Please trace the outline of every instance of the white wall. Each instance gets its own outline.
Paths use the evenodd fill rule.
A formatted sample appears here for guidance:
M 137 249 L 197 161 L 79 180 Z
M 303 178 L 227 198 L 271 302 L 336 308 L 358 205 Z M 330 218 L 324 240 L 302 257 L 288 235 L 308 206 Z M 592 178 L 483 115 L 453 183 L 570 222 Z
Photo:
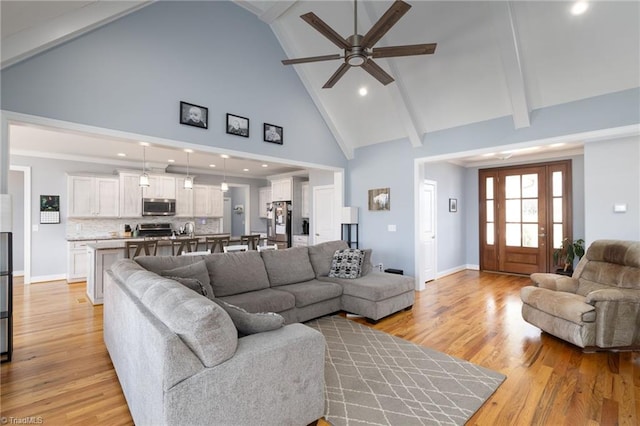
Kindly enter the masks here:
M 595 240 L 602 239 L 640 240 L 640 138 L 635 137 L 608 141 L 588 143 L 584 149 L 585 167 L 585 238 L 587 246 Z M 614 204 L 625 204 L 627 211 L 623 213 L 614 213 Z

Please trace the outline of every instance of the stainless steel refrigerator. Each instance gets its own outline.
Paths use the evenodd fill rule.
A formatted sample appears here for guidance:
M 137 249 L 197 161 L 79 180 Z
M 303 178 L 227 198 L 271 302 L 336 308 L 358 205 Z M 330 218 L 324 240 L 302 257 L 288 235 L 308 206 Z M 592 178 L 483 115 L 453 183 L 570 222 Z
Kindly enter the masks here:
M 279 249 L 291 247 L 291 213 L 292 209 L 291 202 L 287 201 L 276 201 L 272 203 L 269 222 L 267 239 L 269 244 L 277 244 Z

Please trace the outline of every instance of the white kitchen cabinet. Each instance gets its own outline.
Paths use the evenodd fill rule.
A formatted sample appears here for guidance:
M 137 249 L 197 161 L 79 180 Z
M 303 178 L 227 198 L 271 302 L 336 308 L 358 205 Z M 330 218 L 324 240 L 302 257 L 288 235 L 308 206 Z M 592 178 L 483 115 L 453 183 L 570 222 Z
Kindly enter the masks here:
M 160 175 L 149 175 L 149 186 L 144 188 L 143 189 L 143 198 L 176 199 L 176 180 L 174 176 Z
M 120 203 L 120 217 L 127 218 L 138 218 L 142 216 L 142 189 L 139 185 L 139 181 L 140 173 L 135 173 L 121 172 L 119 175 L 119 184 L 120 189 L 119 193 Z
M 292 247 L 299 247 L 308 246 L 308 239 L 309 239 L 307 235 L 293 235 L 292 238 Z
M 177 177 L 175 180 L 176 189 L 175 187 L 176 197 L 176 217 L 194 217 L 194 189 L 185 189 L 184 186 L 185 177 Z
M 68 217 L 118 217 L 119 213 L 119 179 L 116 177 L 105 177 L 78 175 L 70 175 L 67 177 Z
M 193 192 L 193 213 L 194 217 L 223 217 L 223 194 L 220 188 L 221 187 L 208 185 L 194 185 Z
M 301 218 L 310 218 L 310 190 L 308 181 L 301 184 Z
M 95 243 L 95 241 L 76 241 L 67 243 L 68 248 L 67 281 L 70 283 L 84 281 L 87 279 L 87 244 L 91 243 Z
M 116 261 L 124 258 L 125 251 L 123 247 L 115 248 L 98 248 L 91 246 L 86 249 L 86 261 L 88 272 L 86 281 L 87 285 L 86 289 L 87 295 L 93 305 L 103 304 L 103 299 L 105 274 Z M 117 240 L 112 240 L 111 243 L 119 242 Z
M 264 218 L 268 218 L 268 210 L 269 206 L 272 201 L 272 187 L 260 187 L 259 190 L 259 217 Z
M 293 185 L 293 180 L 290 178 L 286 178 L 284 179 L 278 179 L 272 181 L 272 201 L 292 201 Z

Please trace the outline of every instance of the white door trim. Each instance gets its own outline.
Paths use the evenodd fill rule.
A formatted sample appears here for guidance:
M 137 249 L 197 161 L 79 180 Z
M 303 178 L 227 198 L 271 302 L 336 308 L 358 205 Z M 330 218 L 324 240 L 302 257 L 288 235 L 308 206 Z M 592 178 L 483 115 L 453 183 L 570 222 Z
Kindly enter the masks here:
M 24 284 L 31 284 L 31 231 L 32 227 L 31 220 L 31 166 L 24 166 L 10 165 L 9 170 L 23 173 L 24 213 L 24 228 L 23 232 L 24 236 L 24 275 L 23 280 Z

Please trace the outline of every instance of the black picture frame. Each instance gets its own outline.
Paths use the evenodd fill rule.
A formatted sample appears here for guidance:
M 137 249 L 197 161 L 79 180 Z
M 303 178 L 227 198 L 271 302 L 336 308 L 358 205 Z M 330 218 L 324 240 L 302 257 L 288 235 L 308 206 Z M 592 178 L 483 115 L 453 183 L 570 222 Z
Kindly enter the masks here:
M 455 198 L 449 198 L 449 212 L 457 212 L 458 208 L 457 207 L 457 199 Z
M 228 113 L 226 115 L 226 133 L 234 135 L 248 138 L 250 133 L 249 128 L 250 120 L 248 118 Z
M 263 123 L 263 138 L 264 142 L 273 143 L 283 145 L 283 127 L 275 125 L 268 123 Z
M 182 101 L 180 103 L 180 124 L 206 129 L 208 129 L 208 108 L 202 106 L 189 103 Z M 192 112 L 194 115 L 192 116 Z

